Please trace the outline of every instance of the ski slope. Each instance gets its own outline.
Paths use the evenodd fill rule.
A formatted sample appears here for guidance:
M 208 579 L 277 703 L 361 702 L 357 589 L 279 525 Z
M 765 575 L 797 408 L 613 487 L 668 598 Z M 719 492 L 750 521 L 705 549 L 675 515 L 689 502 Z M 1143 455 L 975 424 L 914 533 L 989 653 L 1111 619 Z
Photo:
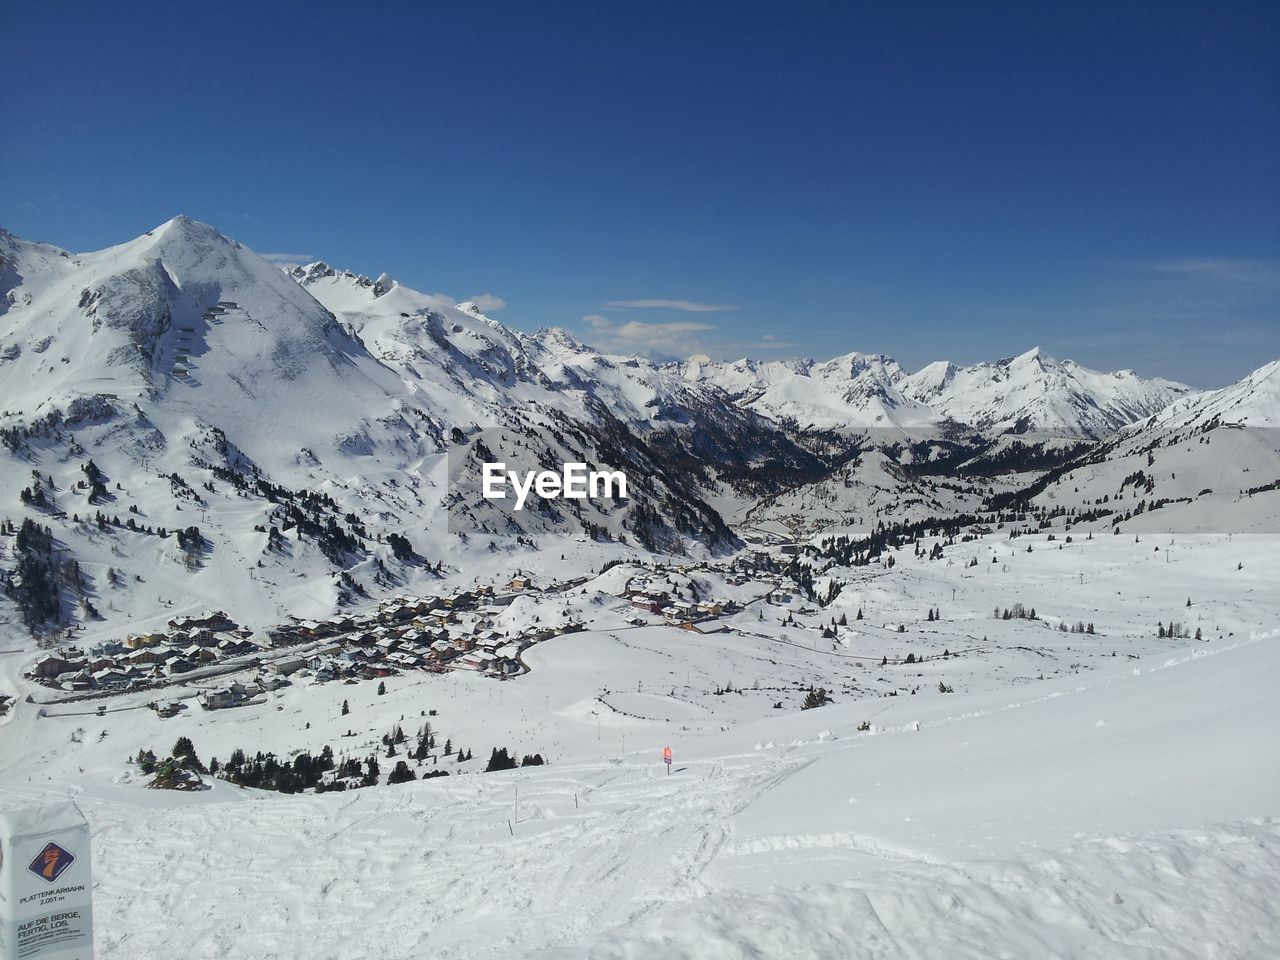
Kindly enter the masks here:
M 624 750 L 613 743 L 591 756 L 588 731 L 575 758 L 549 766 L 336 794 L 284 797 L 226 786 L 195 796 L 157 793 L 89 777 L 26 785 L 8 768 L 0 802 L 16 805 L 71 792 L 94 826 L 99 954 L 105 958 L 161 957 L 691 957 L 1268 957 L 1280 952 L 1280 747 L 1274 735 L 1280 628 L 1073 676 L 1026 687 L 941 697 L 854 701 L 694 735 L 661 723 L 636 724 Z M 5 732 L 37 737 L 56 727 L 27 713 Z M 657 761 L 666 742 L 676 751 L 670 776 Z

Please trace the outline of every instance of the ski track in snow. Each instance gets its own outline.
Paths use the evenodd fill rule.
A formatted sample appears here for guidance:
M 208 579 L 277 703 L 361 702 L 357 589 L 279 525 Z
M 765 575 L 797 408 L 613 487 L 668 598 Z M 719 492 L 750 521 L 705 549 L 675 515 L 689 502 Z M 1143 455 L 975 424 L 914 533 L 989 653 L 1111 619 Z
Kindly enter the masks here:
M 458 777 L 348 793 L 287 797 L 219 787 L 209 803 L 156 796 L 159 807 L 145 808 L 85 791 L 80 798 L 95 829 L 97 949 L 104 960 L 159 957 L 468 958 L 806 957 L 931 958 L 1010 957 L 1267 958 L 1280 948 L 1280 819 L 1242 819 L 1128 837 L 1082 836 L 1058 850 L 1037 845 L 1005 858 L 957 858 L 869 830 L 812 828 L 839 808 L 856 824 L 862 806 L 842 792 L 841 771 L 866 767 L 861 784 L 891 772 L 859 758 L 870 750 L 957 752 L 985 724 L 1052 730 L 1064 720 L 1088 738 L 1099 712 L 1127 724 L 1116 710 L 1142 693 L 1163 700 L 1189 682 L 1264 683 L 1280 653 L 1280 637 L 1268 632 L 1206 652 L 1169 655 L 1157 666 L 1093 677 L 1069 691 L 936 718 L 928 726 L 851 737 L 840 707 L 825 708 L 833 727 L 775 748 L 733 749 L 746 733 L 714 738 L 667 774 L 648 755 L 570 763 L 503 774 Z M 830 856 L 839 856 L 840 883 L 806 875 Z M 49 788 L 0 789 L 0 800 L 30 802 Z M 927 768 L 897 803 L 930 790 Z M 824 789 L 812 791 L 801 782 L 822 765 Z M 1229 721 L 1258 724 L 1253 713 Z

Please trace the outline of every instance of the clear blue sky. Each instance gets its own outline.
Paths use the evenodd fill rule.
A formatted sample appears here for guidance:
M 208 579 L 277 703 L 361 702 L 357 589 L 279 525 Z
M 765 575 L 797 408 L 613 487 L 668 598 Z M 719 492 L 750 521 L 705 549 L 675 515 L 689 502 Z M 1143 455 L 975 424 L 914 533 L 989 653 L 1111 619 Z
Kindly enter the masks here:
M 460 298 L 483 293 L 507 302 L 496 316 L 522 329 L 559 324 L 588 339 L 663 353 L 825 357 L 855 349 L 888 352 L 912 368 L 936 358 L 970 362 L 1041 346 L 1061 357 L 1219 386 L 1280 353 L 1280 3 L 873 4 L 477 4 L 365 5 L 56 3 L 0 2 L 0 226 L 79 251 L 126 240 L 182 211 L 261 251 L 318 259 Z

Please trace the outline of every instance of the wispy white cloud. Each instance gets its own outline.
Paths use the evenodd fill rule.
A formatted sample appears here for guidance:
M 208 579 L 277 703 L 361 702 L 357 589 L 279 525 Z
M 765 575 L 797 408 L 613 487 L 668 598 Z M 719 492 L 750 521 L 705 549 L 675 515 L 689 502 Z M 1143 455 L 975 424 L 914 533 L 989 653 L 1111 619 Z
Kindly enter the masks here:
M 616 310 L 629 309 L 668 309 L 696 313 L 719 312 L 726 312 L 738 310 L 739 306 L 710 304 L 678 299 L 637 299 L 635 300 L 619 300 L 609 301 L 604 305 L 606 309 Z
M 489 293 L 484 293 L 459 299 L 442 292 L 437 292 L 428 295 L 434 300 L 443 305 L 455 307 L 459 304 L 469 302 L 475 305 L 478 310 L 486 314 L 498 311 L 506 307 L 507 303 L 504 299 Z
M 599 314 L 591 314 L 583 317 L 583 321 L 591 330 L 596 345 L 611 352 L 686 355 L 701 349 L 698 334 L 717 329 L 711 324 L 696 321 L 654 322 L 630 321 L 619 323 Z
M 309 253 L 296 253 L 271 252 L 259 254 L 265 259 L 282 267 L 289 267 L 303 265 L 314 262 L 319 258 Z
M 488 313 L 498 311 L 508 306 L 505 300 L 495 295 L 488 293 L 483 293 L 468 298 L 481 312 Z
M 1174 274 L 1227 284 L 1244 285 L 1280 289 L 1280 260 L 1267 259 L 1217 258 L 1184 258 L 1139 263 L 1140 267 L 1162 273 Z

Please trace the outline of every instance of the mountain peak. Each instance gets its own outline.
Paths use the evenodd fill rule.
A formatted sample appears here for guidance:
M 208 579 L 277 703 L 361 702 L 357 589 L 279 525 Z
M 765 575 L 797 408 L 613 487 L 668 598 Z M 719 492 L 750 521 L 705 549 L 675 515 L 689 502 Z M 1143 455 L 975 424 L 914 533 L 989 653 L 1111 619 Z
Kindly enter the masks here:
M 230 243 L 231 241 L 212 226 L 180 214 L 161 224 L 146 234 L 158 239 L 181 238 L 197 238 L 206 240 L 215 239 Z
M 562 327 L 555 326 L 541 328 L 534 333 L 533 338 L 545 345 L 555 346 L 565 348 L 575 352 L 582 352 L 588 349 Z
M 456 309 L 478 319 L 489 319 L 480 309 L 474 301 L 466 300 L 456 304 Z
M 1038 364 L 1042 366 L 1056 364 L 1054 358 L 1048 355 L 1040 346 L 1036 346 L 1013 358 L 1010 362 L 1010 366 L 1019 365 Z

